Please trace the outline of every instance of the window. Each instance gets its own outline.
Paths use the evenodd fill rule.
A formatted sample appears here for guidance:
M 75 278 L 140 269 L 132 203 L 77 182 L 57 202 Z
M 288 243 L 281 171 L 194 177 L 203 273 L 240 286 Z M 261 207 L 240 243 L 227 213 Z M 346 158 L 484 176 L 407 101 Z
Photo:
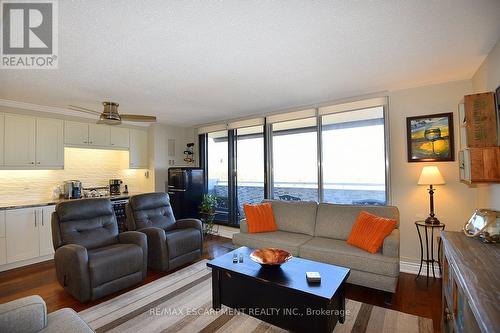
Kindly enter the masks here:
M 207 186 L 208 194 L 212 194 L 216 196 L 217 200 L 216 215 L 214 220 L 228 223 L 229 215 L 228 176 L 228 131 L 219 131 L 217 132 L 208 133 L 207 138 Z
M 274 199 L 294 201 L 318 201 L 318 175 L 317 152 L 317 137 L 316 118 L 307 118 L 305 119 L 285 121 L 272 124 L 272 194 Z
M 384 110 L 381 106 L 372 108 L 328 114 L 321 117 L 322 127 L 322 174 L 323 178 L 322 195 L 324 202 L 347 204 L 364 204 L 385 205 L 387 201 L 386 196 L 386 175 Z

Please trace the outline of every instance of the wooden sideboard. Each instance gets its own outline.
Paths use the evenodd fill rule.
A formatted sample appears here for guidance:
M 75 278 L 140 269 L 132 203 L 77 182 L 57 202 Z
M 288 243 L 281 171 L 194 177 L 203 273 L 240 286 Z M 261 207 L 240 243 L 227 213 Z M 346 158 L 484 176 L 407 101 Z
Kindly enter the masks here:
M 442 332 L 470 333 L 477 332 L 497 332 L 500 328 L 500 244 L 485 244 L 474 238 L 468 238 L 461 232 L 454 232 L 444 231 L 441 236 L 443 243 L 442 261 L 443 269 L 442 292 L 443 296 L 442 303 Z

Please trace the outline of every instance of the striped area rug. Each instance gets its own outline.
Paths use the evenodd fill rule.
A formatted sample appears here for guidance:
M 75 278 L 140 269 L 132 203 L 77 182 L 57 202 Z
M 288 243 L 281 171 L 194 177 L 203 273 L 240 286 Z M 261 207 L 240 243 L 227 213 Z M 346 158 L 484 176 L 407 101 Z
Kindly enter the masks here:
M 211 273 L 206 266 L 206 259 L 181 270 L 90 308 L 79 313 L 83 319 L 97 332 L 131 332 L 135 333 L 146 332 L 245 332 L 284 332 L 284 330 L 228 308 L 224 307 L 219 311 L 211 310 Z M 337 323 L 334 333 L 347 332 L 432 332 L 432 320 L 354 301 L 347 299 L 346 304 L 347 311 L 346 322 L 343 324 Z

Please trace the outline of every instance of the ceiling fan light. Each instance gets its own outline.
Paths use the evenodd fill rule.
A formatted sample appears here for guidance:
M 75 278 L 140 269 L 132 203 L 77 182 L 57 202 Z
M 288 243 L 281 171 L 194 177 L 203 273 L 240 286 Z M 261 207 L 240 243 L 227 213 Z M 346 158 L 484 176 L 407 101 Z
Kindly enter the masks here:
M 117 125 L 121 124 L 121 119 L 118 117 L 113 117 L 105 114 L 101 114 L 98 121 L 97 122 L 98 124 Z

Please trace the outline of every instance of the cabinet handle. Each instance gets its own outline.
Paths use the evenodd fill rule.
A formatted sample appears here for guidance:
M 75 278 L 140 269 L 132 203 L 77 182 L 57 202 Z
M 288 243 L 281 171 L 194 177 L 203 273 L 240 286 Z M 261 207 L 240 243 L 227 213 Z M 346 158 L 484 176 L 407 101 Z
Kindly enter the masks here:
M 87 141 L 83 141 L 83 143 L 87 144 L 88 142 Z
M 35 209 L 34 211 L 34 221 L 35 229 L 37 226 L 37 214 Z
M 35 162 L 30 162 L 30 164 L 35 164 Z
M 93 142 L 91 141 L 88 143 L 93 144 Z
M 40 162 L 36 162 L 36 164 L 42 164 Z

